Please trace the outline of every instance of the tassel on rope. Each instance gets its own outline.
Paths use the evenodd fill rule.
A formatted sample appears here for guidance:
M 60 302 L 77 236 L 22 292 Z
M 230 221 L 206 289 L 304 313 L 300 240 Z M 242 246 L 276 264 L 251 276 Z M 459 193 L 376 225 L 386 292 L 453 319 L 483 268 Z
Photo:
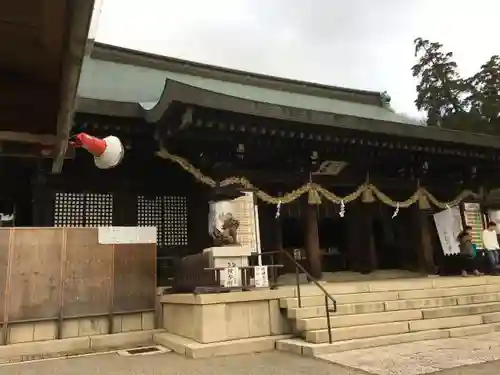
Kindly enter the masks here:
M 280 217 L 281 201 L 279 201 L 276 207 L 275 219 L 278 219 Z
M 418 205 L 419 203 L 419 209 L 422 210 L 427 210 L 431 209 L 431 206 L 429 201 L 426 195 L 425 194 L 421 194 L 421 195 L 419 198 Z
M 308 203 L 312 205 L 320 205 L 321 203 L 321 198 L 316 188 L 312 187 L 310 187 L 308 194 Z
M 396 218 L 397 214 L 398 215 L 400 207 L 398 202 L 396 205 L 396 206 L 395 210 L 392 216 L 392 219 Z
M 345 203 L 343 199 L 340 204 L 340 208 L 339 215 L 342 219 L 345 215 Z
M 375 198 L 372 190 L 370 186 L 366 186 L 368 187 L 363 191 L 362 196 L 362 202 L 365 203 L 371 203 L 375 202 Z

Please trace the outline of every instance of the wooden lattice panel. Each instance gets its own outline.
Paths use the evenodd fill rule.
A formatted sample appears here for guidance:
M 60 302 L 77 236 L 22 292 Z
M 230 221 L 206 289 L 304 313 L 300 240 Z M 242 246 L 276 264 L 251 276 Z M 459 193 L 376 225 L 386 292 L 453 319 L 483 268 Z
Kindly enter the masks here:
M 187 198 L 180 196 L 160 196 L 149 199 L 143 196 L 139 196 L 137 203 L 138 226 L 153 226 L 157 228 L 157 242 L 158 246 L 184 246 L 188 244 L 188 228 L 187 223 L 188 211 Z
M 59 227 L 86 227 L 111 226 L 113 219 L 113 198 L 112 194 L 85 193 L 56 192 L 54 211 L 54 226 Z
M 163 236 L 163 242 L 165 246 L 184 246 L 188 245 L 188 202 L 186 197 L 180 196 L 166 196 L 164 199 L 164 213 L 165 211 L 164 229 L 163 233 L 159 234 Z
M 142 196 L 138 196 L 137 201 L 137 225 L 141 227 L 156 227 L 158 235 L 157 244 L 162 247 L 159 234 L 162 225 L 163 219 L 162 207 L 163 207 L 162 197 L 149 198 Z
M 68 193 L 62 192 L 60 193 L 56 193 L 54 208 L 54 227 L 80 227 L 84 226 L 85 198 L 85 193 Z
M 85 227 L 105 227 L 113 225 L 113 194 L 107 194 L 87 193 L 85 199 L 86 197 L 85 206 Z

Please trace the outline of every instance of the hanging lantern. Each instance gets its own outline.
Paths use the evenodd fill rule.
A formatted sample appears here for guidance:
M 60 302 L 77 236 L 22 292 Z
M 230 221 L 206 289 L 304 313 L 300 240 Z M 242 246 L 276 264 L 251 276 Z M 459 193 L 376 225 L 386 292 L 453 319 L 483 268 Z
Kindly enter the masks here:
M 123 158 L 124 154 L 124 148 L 119 138 L 113 136 L 109 136 L 103 139 L 91 136 L 85 133 L 78 133 L 70 143 L 75 147 L 85 149 L 94 156 L 94 162 L 97 168 L 102 169 L 109 169 L 117 166 Z

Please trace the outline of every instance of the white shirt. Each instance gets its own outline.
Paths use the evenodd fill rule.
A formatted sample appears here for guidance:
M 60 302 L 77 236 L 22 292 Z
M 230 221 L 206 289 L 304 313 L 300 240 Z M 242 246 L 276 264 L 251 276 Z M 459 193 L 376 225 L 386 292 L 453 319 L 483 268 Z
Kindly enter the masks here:
M 500 249 L 499 245 L 496 231 L 491 231 L 487 229 L 484 229 L 482 233 L 482 237 L 484 248 L 487 250 L 495 250 Z

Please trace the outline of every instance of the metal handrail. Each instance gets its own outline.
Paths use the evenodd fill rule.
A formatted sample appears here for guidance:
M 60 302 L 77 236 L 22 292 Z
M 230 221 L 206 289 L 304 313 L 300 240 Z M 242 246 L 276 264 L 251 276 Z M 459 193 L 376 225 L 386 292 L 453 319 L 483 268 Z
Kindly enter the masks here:
M 283 249 L 276 250 L 278 251 L 265 252 L 261 254 L 257 254 L 257 256 L 277 254 L 284 254 L 294 263 L 295 267 L 296 276 L 297 294 L 298 302 L 298 306 L 300 309 L 302 305 L 300 287 L 300 275 L 299 270 L 303 272 L 309 280 L 310 280 L 323 292 L 325 300 L 325 307 L 327 323 L 328 335 L 329 343 L 332 344 L 332 338 L 330 316 L 330 312 L 337 312 L 337 301 L 333 297 L 305 268 L 289 253 Z M 328 305 L 329 300 L 333 303 L 333 308 L 331 311 Z

